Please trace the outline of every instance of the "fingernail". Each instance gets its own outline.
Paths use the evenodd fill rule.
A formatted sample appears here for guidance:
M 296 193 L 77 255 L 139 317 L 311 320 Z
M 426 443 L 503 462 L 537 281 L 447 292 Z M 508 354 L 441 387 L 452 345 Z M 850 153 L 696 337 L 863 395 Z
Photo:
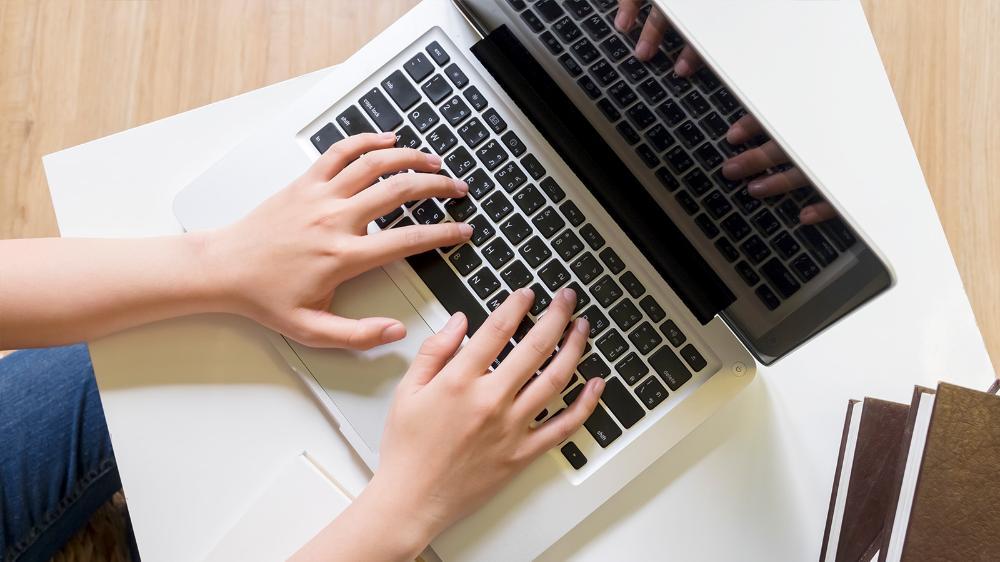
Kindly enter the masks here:
M 520 295 L 524 297 L 533 299 L 534 297 L 534 293 L 532 289 L 527 287 L 521 289 L 519 289 L 518 292 Z
M 425 157 L 428 164 L 433 167 L 440 167 L 442 161 L 440 157 L 434 154 L 426 154 Z
M 395 133 L 391 132 L 384 132 L 378 135 L 381 140 L 394 140 L 397 138 L 396 137 Z
M 760 181 L 751 181 L 747 186 L 747 190 L 750 195 L 756 197 L 762 196 L 764 187 L 763 183 Z
M 460 325 L 464 317 L 464 313 L 458 312 L 453 314 L 441 331 L 448 331 L 448 332 L 456 330 Z
M 469 186 L 466 182 L 461 180 L 455 179 L 453 181 L 456 190 L 459 194 L 463 195 L 468 193 Z
M 576 330 L 582 333 L 589 333 L 589 322 L 587 318 L 583 317 L 579 317 L 576 321 L 574 326 Z
M 595 395 L 595 396 L 599 396 L 602 392 L 605 386 L 605 382 L 603 378 L 598 377 L 592 380 L 597 381 L 591 384 L 591 393 Z
M 385 327 L 382 332 L 382 340 L 387 342 L 396 341 L 403 338 L 406 333 L 405 327 L 403 324 L 396 322 Z
M 625 12 L 619 11 L 616 16 L 615 21 L 615 27 L 620 31 L 627 31 L 626 27 L 628 23 Z
M 681 76 L 686 76 L 689 71 L 690 73 L 690 66 L 686 60 L 682 59 L 675 64 L 674 69 L 675 73 Z
M 459 223 L 459 230 L 462 235 L 467 238 L 471 236 L 473 232 L 473 228 L 470 224 L 464 223 Z
M 645 40 L 640 40 L 636 47 L 635 54 L 636 52 L 636 57 L 640 60 L 646 60 L 652 57 L 654 48 L 651 42 L 644 39 Z
M 722 169 L 723 175 L 732 180 L 739 179 L 741 175 L 742 168 L 740 164 L 735 162 L 727 162 L 723 164 Z
M 569 303 L 576 303 L 576 293 L 573 289 L 569 288 L 565 288 L 561 291 L 560 295 L 562 299 Z

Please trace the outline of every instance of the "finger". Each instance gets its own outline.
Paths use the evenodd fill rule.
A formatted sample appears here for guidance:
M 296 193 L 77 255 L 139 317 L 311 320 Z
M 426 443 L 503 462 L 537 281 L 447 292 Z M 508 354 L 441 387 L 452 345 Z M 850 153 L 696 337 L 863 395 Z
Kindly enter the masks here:
M 801 210 L 799 218 L 800 222 L 804 224 L 817 224 L 836 217 L 837 213 L 830 203 L 823 201 L 823 202 L 812 204 L 805 207 Z
M 546 311 L 535 325 L 495 371 L 497 379 L 505 382 L 507 395 L 513 396 L 553 353 L 564 332 L 576 305 L 576 293 L 571 289 L 565 288 L 558 292 Z
M 330 180 L 350 164 L 367 152 L 392 147 L 395 142 L 395 135 L 391 132 L 382 134 L 364 133 L 348 137 L 334 144 L 315 162 L 307 173 L 313 178 L 318 181 L 326 182 Z
M 575 369 L 584 351 L 589 334 L 589 323 L 586 319 L 581 317 L 576 320 L 555 357 L 538 378 L 530 382 L 517 398 L 515 404 L 526 419 L 531 419 L 562 391 L 573 375 Z
M 526 444 L 530 456 L 534 457 L 541 454 L 569 438 L 589 417 L 593 413 L 605 385 L 603 378 L 597 377 L 587 382 L 583 392 L 577 398 L 566 410 L 531 431 Z
M 734 123 L 727 132 L 726 137 L 727 142 L 734 146 L 746 143 L 764 131 L 760 123 L 754 116 L 748 114 L 743 116 Z
M 402 339 L 406 334 L 405 326 L 397 320 L 390 318 L 365 318 L 360 320 L 344 318 L 326 311 L 302 308 L 294 314 L 289 332 L 284 334 L 299 342 L 310 347 L 337 348 L 363 350 Z
M 458 349 L 466 333 L 467 318 L 461 311 L 452 316 L 443 328 L 438 332 L 424 341 L 419 350 L 402 382 L 409 385 L 421 386 L 425 385 L 433 379 L 436 374 L 442 370 Z
M 656 9 L 652 9 L 647 19 L 636 45 L 635 54 L 638 59 L 644 61 L 648 60 L 655 55 L 669 26 L 669 24 L 665 16 Z
M 674 66 L 674 72 L 680 76 L 685 77 L 691 76 L 703 66 L 703 61 L 699 54 L 689 45 L 686 44 L 678 56 Z
M 748 183 L 747 190 L 750 195 L 757 198 L 764 198 L 788 192 L 808 184 L 808 180 L 802 171 L 796 167 L 780 173 L 770 175 L 756 179 Z
M 619 0 L 618 7 L 618 12 L 615 18 L 614 26 L 621 32 L 626 32 L 630 30 L 635 23 L 641 4 L 641 0 Z
M 378 217 L 383 216 L 408 201 L 416 201 L 432 197 L 447 198 L 462 198 L 468 193 L 468 186 L 464 181 L 445 177 L 438 174 L 416 173 L 402 173 L 374 185 L 352 197 L 350 203 L 358 219 L 358 224 L 364 225 Z
M 788 162 L 788 157 L 776 142 L 772 140 L 760 146 L 746 151 L 730 158 L 723 164 L 722 169 L 723 175 L 728 179 L 734 181 L 758 174 L 771 167 Z
M 392 173 L 406 170 L 433 173 L 441 169 L 441 158 L 436 155 L 409 148 L 387 148 L 367 153 L 350 164 L 330 181 L 330 185 L 334 193 L 342 197 L 351 197 L 375 183 L 381 176 Z
M 528 288 L 523 288 L 516 291 L 504 301 L 502 305 L 493 312 L 471 338 L 468 344 L 461 350 L 453 363 L 466 376 L 478 376 L 484 373 L 506 345 L 534 302 L 534 292 Z
M 349 273 L 357 274 L 420 253 L 437 248 L 450 246 L 466 242 L 472 235 L 473 228 L 465 223 L 448 222 L 434 225 L 415 225 L 383 231 L 359 237 L 354 245 L 357 258 L 351 266 Z

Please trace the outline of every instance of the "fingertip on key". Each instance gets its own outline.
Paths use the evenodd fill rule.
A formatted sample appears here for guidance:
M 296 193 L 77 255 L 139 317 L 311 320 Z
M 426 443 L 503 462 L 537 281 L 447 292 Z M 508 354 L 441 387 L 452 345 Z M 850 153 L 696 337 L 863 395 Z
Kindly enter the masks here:
M 473 234 L 473 228 L 470 224 L 464 223 L 459 223 L 458 228 L 459 232 L 463 237 L 468 238 Z
M 561 290 L 560 295 L 563 300 L 568 303 L 575 304 L 576 300 L 576 292 L 571 288 L 568 287 Z
M 425 157 L 428 165 L 436 169 L 440 167 L 442 162 L 441 158 L 434 154 L 426 154 Z

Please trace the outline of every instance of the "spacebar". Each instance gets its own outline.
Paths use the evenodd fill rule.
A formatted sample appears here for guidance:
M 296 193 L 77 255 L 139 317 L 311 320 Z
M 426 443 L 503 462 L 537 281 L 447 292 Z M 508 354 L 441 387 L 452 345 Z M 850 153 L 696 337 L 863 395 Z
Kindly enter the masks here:
M 433 250 L 408 257 L 407 261 L 421 279 L 450 314 L 461 311 L 467 316 L 468 322 L 467 334 L 471 337 L 474 332 L 485 322 L 487 315 L 483 307 L 461 280 L 439 254 Z

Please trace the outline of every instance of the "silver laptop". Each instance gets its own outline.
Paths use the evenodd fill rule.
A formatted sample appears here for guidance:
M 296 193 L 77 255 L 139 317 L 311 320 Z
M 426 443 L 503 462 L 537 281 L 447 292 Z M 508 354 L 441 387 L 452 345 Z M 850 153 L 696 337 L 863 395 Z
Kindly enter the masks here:
M 426 0 L 369 43 L 285 112 L 277 115 L 177 195 L 174 213 L 188 231 L 221 226 L 239 218 L 295 178 L 338 139 L 365 131 L 395 131 L 399 144 L 442 155 L 443 173 L 467 180 L 471 194 L 464 199 L 412 201 L 371 223 L 370 232 L 417 223 L 469 222 L 475 230 L 470 243 L 433 251 L 390 265 L 339 291 L 333 307 L 338 313 L 393 316 L 406 322 L 410 335 L 405 341 L 365 353 L 310 349 L 274 334 L 274 343 L 320 401 L 368 467 L 377 468 L 379 440 L 395 384 L 423 338 L 442 326 L 451 312 L 464 311 L 473 332 L 511 291 L 530 285 L 537 301 L 511 346 L 544 310 L 555 291 L 569 285 L 578 293 L 577 312 L 590 320 L 592 340 L 572 382 L 536 419 L 541 423 L 571 403 L 587 378 L 604 377 L 607 383 L 601 403 L 582 429 L 532 465 L 480 511 L 441 535 L 431 546 L 441 559 L 526 559 L 538 556 L 752 381 L 758 363 L 771 364 L 893 284 L 892 271 L 844 210 L 836 207 L 823 185 L 704 51 L 705 67 L 689 79 L 674 75 L 671 65 L 689 35 L 664 1 L 656 3 L 674 25 L 649 63 L 636 60 L 632 53 L 641 25 L 624 35 L 613 28 L 616 0 Z M 729 181 L 720 171 L 727 158 L 768 142 L 776 142 L 792 159 L 769 174 L 797 168 L 807 180 L 793 191 L 761 200 L 748 195 L 747 181 Z M 764 131 L 745 145 L 733 146 L 724 139 L 729 126 L 745 114 L 756 116 Z M 803 225 L 800 212 L 804 207 L 825 208 L 824 221 Z

